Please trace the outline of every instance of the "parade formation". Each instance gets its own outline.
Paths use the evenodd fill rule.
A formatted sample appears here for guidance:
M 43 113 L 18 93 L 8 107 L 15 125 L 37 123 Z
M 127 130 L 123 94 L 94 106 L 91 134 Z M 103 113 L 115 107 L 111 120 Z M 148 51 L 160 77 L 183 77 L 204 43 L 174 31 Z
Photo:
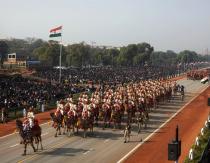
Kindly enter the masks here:
M 55 113 L 50 115 L 54 122 L 52 126 L 56 128 L 56 132 L 55 136 L 57 136 L 57 130 L 61 135 L 61 127 L 64 127 L 63 133 L 68 132 L 68 135 L 71 135 L 71 128 L 73 132 L 76 127 L 77 131 L 81 128 L 84 129 L 84 137 L 86 137 L 86 131 L 89 127 L 93 132 L 93 125 L 99 126 L 99 120 L 101 125 L 104 130 L 106 127 L 121 128 L 121 123 L 124 122 L 128 125 L 138 122 L 137 119 L 140 119 L 140 123 L 146 123 L 149 118 L 149 114 L 152 110 L 157 108 L 160 101 L 170 100 L 172 96 L 178 92 L 184 92 L 184 88 L 176 84 L 176 82 L 167 80 L 149 80 L 135 83 L 130 83 L 126 85 L 120 85 L 113 88 L 108 86 L 103 89 L 105 90 L 97 90 L 93 93 L 89 95 L 86 93 L 82 93 L 76 101 L 73 101 L 72 96 L 64 100 L 60 100 L 57 104 L 57 109 Z
M 79 95 L 78 99 L 74 99 L 71 95 L 67 98 L 57 101 L 57 107 L 56 111 L 50 113 L 53 122 L 52 125 L 56 131 L 54 136 L 56 137 L 62 134 L 67 134 L 68 137 L 78 133 L 79 130 L 82 129 L 84 139 L 87 135 L 87 130 L 90 129 L 90 132 L 93 133 L 93 127 L 100 127 L 104 130 L 105 128 L 122 129 L 124 130 L 124 142 L 126 143 L 129 139 L 133 124 L 137 124 L 138 128 L 138 133 L 140 133 L 143 126 L 146 128 L 149 120 L 149 113 L 158 108 L 159 103 L 165 101 L 170 102 L 171 99 L 179 94 L 181 101 L 184 94 L 184 86 L 177 85 L 176 81 L 166 80 L 149 80 L 137 82 L 135 83 L 131 82 L 127 84 L 120 84 L 114 87 L 106 85 L 97 89 L 92 94 L 85 92 Z M 42 150 L 41 133 L 41 129 L 33 112 L 32 108 L 30 108 L 23 122 L 17 119 L 16 124 L 21 137 L 21 143 L 25 144 L 24 156 L 26 153 L 26 147 L 29 142 L 35 151 L 38 149 L 39 142 Z M 33 143 L 33 138 L 38 147 L 35 150 Z

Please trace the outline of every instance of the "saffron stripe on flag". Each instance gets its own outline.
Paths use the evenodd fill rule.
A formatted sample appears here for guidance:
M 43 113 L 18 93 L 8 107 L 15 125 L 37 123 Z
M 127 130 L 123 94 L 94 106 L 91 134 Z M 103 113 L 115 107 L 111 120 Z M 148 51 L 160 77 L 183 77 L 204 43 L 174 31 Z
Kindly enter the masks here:
M 61 30 L 62 28 L 62 26 L 60 26 L 56 28 L 50 30 L 50 32 L 56 32 L 57 30 Z

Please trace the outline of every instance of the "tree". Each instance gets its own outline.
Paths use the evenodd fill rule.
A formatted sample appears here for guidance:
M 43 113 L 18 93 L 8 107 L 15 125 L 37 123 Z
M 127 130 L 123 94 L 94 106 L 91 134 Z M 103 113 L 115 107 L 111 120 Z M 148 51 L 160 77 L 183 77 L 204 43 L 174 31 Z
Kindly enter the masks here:
M 77 66 L 81 67 L 82 66 L 86 66 L 90 64 L 90 46 L 88 45 L 83 44 L 85 43 L 79 43 L 81 44 L 77 44 L 69 45 L 67 48 L 67 55 L 66 59 L 68 59 L 67 62 L 70 67 L 70 65 L 73 66 Z
M 184 63 L 188 63 L 198 61 L 198 54 L 196 52 L 187 50 L 183 50 L 185 51 L 180 52 L 177 57 L 178 62 Z
M 0 39 L 0 65 L 2 65 L 4 60 L 6 59 L 6 54 L 8 53 L 9 49 L 9 48 L 6 42 L 5 41 L 1 41 Z

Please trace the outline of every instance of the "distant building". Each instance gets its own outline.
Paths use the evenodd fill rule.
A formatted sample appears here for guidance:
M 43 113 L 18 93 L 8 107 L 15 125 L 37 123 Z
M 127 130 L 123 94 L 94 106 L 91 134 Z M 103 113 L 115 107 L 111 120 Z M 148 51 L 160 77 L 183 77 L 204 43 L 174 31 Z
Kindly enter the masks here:
M 27 63 L 26 58 L 27 57 L 20 55 L 15 54 L 17 53 L 12 53 L 7 55 L 7 60 L 3 62 L 3 66 L 7 68 L 26 68 Z
M 33 67 L 36 67 L 40 65 L 40 61 L 34 60 L 30 58 L 27 59 L 26 56 L 20 55 L 21 54 L 12 53 L 7 55 L 7 59 L 8 60 L 4 61 L 3 66 L 6 68 L 11 68 L 9 69 L 16 68 L 22 68 L 31 67 L 29 68 Z

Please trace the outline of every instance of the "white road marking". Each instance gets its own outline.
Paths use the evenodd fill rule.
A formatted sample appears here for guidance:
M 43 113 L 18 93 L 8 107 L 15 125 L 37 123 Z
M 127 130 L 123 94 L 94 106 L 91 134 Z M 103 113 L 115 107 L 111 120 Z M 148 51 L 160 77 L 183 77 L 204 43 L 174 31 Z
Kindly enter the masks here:
M 172 119 L 180 112 L 189 104 L 195 99 L 209 87 L 208 85 L 207 88 L 206 86 L 203 90 L 202 88 L 202 91 L 188 102 L 181 108 L 171 117 L 168 119 L 167 120 L 167 121 L 160 126 L 152 133 L 143 140 L 144 141 L 138 144 L 129 152 L 123 157 L 118 161 L 117 162 L 117 163 L 121 163 L 137 150 L 140 146 L 151 137 L 164 126 Z
M 9 147 L 11 147 L 11 148 L 16 146 L 20 144 L 16 144 Z
M 89 150 L 83 153 L 85 155 L 89 153 L 89 152 L 94 150 L 95 149 L 91 148 Z
M 103 142 L 107 142 L 111 139 L 107 139 Z
M 91 151 L 89 150 L 83 153 L 85 155 Z
M 48 134 L 48 131 L 47 133 L 44 133 L 40 136 L 44 136 Z

